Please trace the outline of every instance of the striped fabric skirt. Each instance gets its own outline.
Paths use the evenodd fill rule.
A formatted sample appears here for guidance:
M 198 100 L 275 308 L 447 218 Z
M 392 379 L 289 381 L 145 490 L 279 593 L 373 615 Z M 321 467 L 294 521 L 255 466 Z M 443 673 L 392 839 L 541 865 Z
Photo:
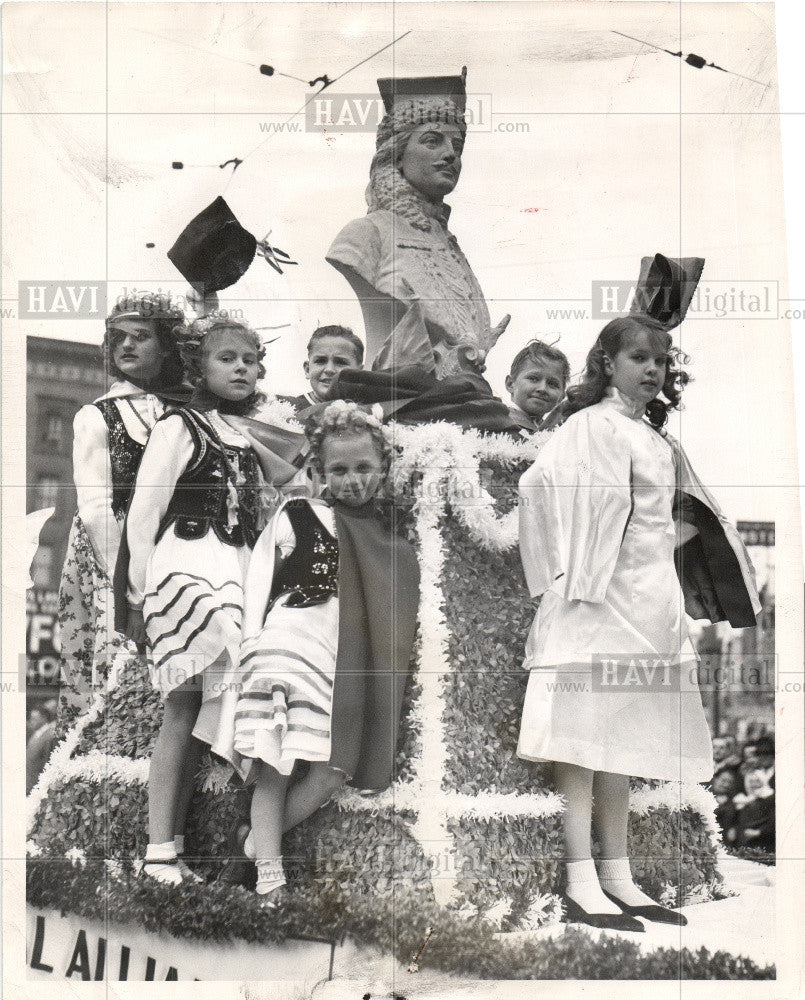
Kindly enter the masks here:
M 222 542 L 211 531 L 205 538 L 189 540 L 177 538 L 169 529 L 155 548 L 148 565 L 146 591 L 143 609 L 149 648 L 149 661 L 152 684 L 164 696 L 194 677 L 203 676 L 204 699 L 215 697 L 228 668 L 238 660 L 240 646 L 243 599 L 243 582 L 250 552 L 245 546 L 237 548 Z
M 260 634 L 244 642 L 238 679 L 239 691 L 234 722 L 234 749 L 241 757 L 264 760 L 282 774 L 289 776 L 296 760 L 328 761 L 331 753 L 331 708 L 338 642 L 339 614 L 338 597 L 332 597 L 324 603 L 304 608 L 288 608 L 283 596 L 273 605 Z

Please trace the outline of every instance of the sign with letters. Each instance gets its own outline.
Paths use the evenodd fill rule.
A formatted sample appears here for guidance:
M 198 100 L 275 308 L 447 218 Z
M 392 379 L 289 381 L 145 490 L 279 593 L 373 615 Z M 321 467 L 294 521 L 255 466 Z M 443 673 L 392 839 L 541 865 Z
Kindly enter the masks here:
M 287 940 L 280 945 L 262 945 L 240 941 L 216 942 L 180 939 L 148 932 L 137 926 L 108 923 L 28 906 L 27 911 L 27 979 L 81 981 L 185 981 L 300 980 L 300 970 L 305 970 L 304 981 L 311 986 L 331 977 L 335 943 L 320 941 Z

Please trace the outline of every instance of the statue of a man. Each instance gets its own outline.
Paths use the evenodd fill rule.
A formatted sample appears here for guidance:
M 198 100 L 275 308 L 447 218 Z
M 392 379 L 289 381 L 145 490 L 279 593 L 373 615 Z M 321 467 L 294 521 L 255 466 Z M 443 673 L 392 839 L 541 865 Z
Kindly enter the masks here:
M 346 277 L 360 299 L 366 328 L 367 354 L 373 373 L 418 373 L 422 388 L 431 383 L 443 383 L 437 395 L 444 401 L 448 396 L 448 382 L 455 380 L 459 397 L 486 401 L 486 414 L 481 422 L 489 429 L 504 429 L 507 423 L 483 374 L 486 356 L 506 327 L 509 317 L 492 329 L 483 292 L 455 237 L 447 229 L 450 208 L 443 200 L 457 185 L 467 128 L 465 120 L 465 69 L 461 76 L 377 81 L 387 110 L 379 126 L 367 193 L 368 215 L 347 224 L 335 238 L 326 259 Z

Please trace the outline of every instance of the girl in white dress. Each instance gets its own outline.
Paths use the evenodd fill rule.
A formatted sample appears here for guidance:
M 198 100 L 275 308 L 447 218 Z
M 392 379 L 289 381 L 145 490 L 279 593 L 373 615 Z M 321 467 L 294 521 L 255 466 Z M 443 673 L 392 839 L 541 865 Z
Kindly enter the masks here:
M 153 427 L 169 403 L 175 405 L 189 397 L 189 390 L 182 385 L 183 369 L 174 330 L 183 320 L 183 314 L 166 296 L 144 293 L 119 300 L 107 319 L 103 348 L 105 367 L 114 379 L 107 393 L 80 409 L 74 418 L 73 473 L 77 496 L 77 510 L 72 524 L 59 592 L 59 617 L 64 679 L 58 725 L 61 732 L 88 704 L 88 698 L 118 652 L 137 652 L 113 626 L 110 594 L 125 512 L 145 445 Z
M 627 854 L 629 776 L 697 782 L 709 780 L 713 767 L 710 737 L 697 685 L 695 652 L 686 628 L 685 605 L 697 618 L 728 619 L 736 626 L 753 625 L 759 607 L 751 565 L 736 532 L 723 520 L 714 501 L 693 475 L 678 445 L 661 430 L 669 409 L 676 406 L 686 377 L 671 366 L 678 355 L 663 324 L 637 314 L 609 322 L 590 351 L 582 383 L 567 392 L 570 416 L 545 445 L 520 482 L 520 545 L 530 593 L 543 596 L 526 645 L 525 667 L 530 670 L 518 748 L 522 759 L 555 761 L 555 781 L 566 802 L 564 828 L 567 856 L 566 910 L 570 919 L 621 929 L 644 930 L 637 917 L 684 925 L 684 916 L 657 905 L 633 883 Z M 591 820 L 602 848 L 598 876 L 591 853 Z M 689 593 L 679 588 L 674 549 L 681 546 L 680 575 Z M 683 523 L 677 533 L 673 512 L 682 496 Z
M 154 428 L 141 463 L 126 525 L 130 559 L 128 571 L 128 636 L 147 645 L 152 683 L 164 698 L 164 719 L 152 753 L 149 776 L 149 841 L 143 870 L 146 875 L 174 884 L 193 875 L 177 855 L 182 854 L 184 825 L 202 748 L 192 734 L 203 700 L 215 698 L 227 668 L 238 662 L 243 600 L 243 582 L 250 552 L 265 520 L 266 489 L 260 465 L 270 482 L 287 480 L 296 471 L 255 442 L 242 418 L 253 412 L 263 396 L 255 392 L 256 380 L 266 372 L 261 363 L 264 349 L 257 334 L 244 324 L 216 315 L 191 323 L 182 336 L 182 351 L 195 392 L 188 407 L 167 413 Z

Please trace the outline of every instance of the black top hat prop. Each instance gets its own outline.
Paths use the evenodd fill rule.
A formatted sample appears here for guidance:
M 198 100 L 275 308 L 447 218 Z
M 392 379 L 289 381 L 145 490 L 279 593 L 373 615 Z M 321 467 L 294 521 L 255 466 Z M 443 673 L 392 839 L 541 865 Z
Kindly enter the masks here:
M 460 113 L 464 113 L 466 106 L 466 74 L 467 70 L 466 65 L 458 76 L 441 76 L 410 78 L 386 78 L 378 79 L 377 83 L 387 114 L 391 111 L 394 104 L 399 101 L 431 97 L 446 97 L 453 101 Z
M 658 252 L 652 257 L 642 257 L 640 273 L 630 311 L 644 313 L 660 321 L 668 331 L 680 324 L 685 316 L 701 276 L 705 261 L 701 258 L 668 258 Z
M 230 286 L 240 279 L 252 263 L 256 252 L 257 242 L 254 236 L 242 227 L 224 199 L 219 196 L 187 225 L 167 254 L 169 258 L 188 282 L 205 294 L 221 290 Z

